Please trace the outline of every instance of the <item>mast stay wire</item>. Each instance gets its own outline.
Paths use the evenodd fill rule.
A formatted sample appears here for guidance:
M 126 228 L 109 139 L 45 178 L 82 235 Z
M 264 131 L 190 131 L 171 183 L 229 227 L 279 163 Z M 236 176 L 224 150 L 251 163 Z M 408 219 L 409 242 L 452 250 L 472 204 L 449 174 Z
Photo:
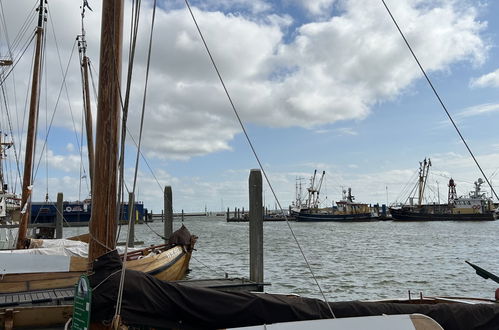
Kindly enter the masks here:
M 384 6 L 396 27 L 417 64 L 429 85 L 431 89 L 435 95 L 442 108 L 451 122 L 456 131 L 478 168 L 481 173 L 484 177 L 488 185 L 496 198 L 499 199 L 499 198 L 486 175 L 477 160 L 474 154 L 467 143 L 449 112 L 443 101 L 439 95 L 437 91 L 412 48 L 391 12 L 386 3 L 385 0 L 381 0 Z
M 124 165 L 127 131 L 127 127 L 129 104 L 133 71 L 137 37 L 140 18 L 141 0 L 132 1 L 130 32 L 130 43 L 128 55 L 128 67 L 125 91 L 124 102 L 122 106 L 121 133 L 119 167 L 121 170 L 119 171 L 118 194 L 118 208 L 124 216 L 124 203 L 120 202 L 124 199 L 124 181 L 125 163 Z M 121 224 L 118 220 L 118 232 L 116 236 L 116 244 L 118 241 L 121 230 Z M 131 205 L 129 205 L 128 215 L 131 215 L 130 209 Z
M 273 195 L 286 221 L 288 227 L 309 270 L 325 302 L 326 303 L 333 318 L 337 318 L 336 317 L 319 283 L 306 256 L 291 226 L 272 185 L 254 147 L 232 99 L 225 84 L 220 72 L 210 51 L 195 17 L 191 8 L 188 0 L 184 0 L 190 14 L 192 18 L 205 49 L 209 57 L 218 77 L 234 113 L 245 136 L 251 150 Z
M 10 70 L 6 70 L 2 69 L 2 72 L 6 71 L 7 73 L 3 75 L 2 81 L 0 80 L 1 85 L 5 80 L 13 71 L 16 66 L 25 53 L 29 46 L 33 41 L 35 37 L 35 33 L 30 33 L 30 38 L 27 38 L 25 42 L 22 45 L 21 43 L 28 31 L 33 31 L 27 27 L 30 26 L 32 21 L 36 21 L 36 12 L 35 7 L 30 11 L 32 16 L 28 16 L 13 42 L 13 45 L 8 45 L 9 51 L 11 55 L 11 59 L 13 63 L 10 67 Z M 20 47 L 19 56 L 16 57 L 18 47 Z M 4 31 L 7 31 L 6 27 Z
M 53 123 L 58 106 L 64 86 L 66 86 L 66 93 L 67 91 L 66 80 L 72 58 L 75 51 L 76 45 L 76 40 L 75 40 L 71 54 L 66 68 L 66 72 L 62 71 L 63 79 L 58 95 L 51 118 L 48 132 L 45 137 L 41 152 L 43 153 L 46 147 L 48 141 L 48 137 L 53 126 Z M 79 140 L 76 131 L 74 119 L 71 108 L 70 104 L 68 104 L 70 111 L 73 123 L 73 129 L 75 132 L 75 137 L 79 147 Z M 37 163 L 37 167 L 33 177 L 36 177 L 41 160 L 41 156 Z M 62 68 L 61 66 L 61 70 L 63 70 Z M 68 98 L 69 101 L 69 95 Z
M 156 0 L 153 0 L 153 7 L 151 27 L 149 39 L 148 55 L 147 60 L 145 80 L 142 104 L 141 116 L 139 134 L 139 141 L 137 149 L 133 183 L 132 190 L 132 196 L 134 196 L 136 187 L 137 177 L 138 171 L 143 130 L 144 119 L 146 103 L 148 82 L 149 76 L 151 55 L 153 36 L 156 11 Z M 128 244 L 126 244 L 123 259 L 122 269 L 117 301 L 116 305 L 117 305 L 115 312 L 115 319 L 120 316 L 121 311 L 124 283 L 125 271 L 128 249 Z M 140 8 L 141 0 L 137 0 L 137 11 L 136 24 L 134 32 L 133 45 L 133 54 L 135 53 L 136 39 L 138 28 Z M 130 224 L 133 219 L 134 204 L 128 206 L 129 215 L 128 224 L 128 229 L 130 229 Z M 127 230 L 127 242 L 129 242 L 130 236 L 130 230 Z M 129 95 L 129 86 L 131 82 L 127 81 L 127 95 Z M 128 104 L 126 103 L 126 111 L 128 108 Z M 128 96 L 125 101 L 128 102 Z M 121 174 L 123 174 L 122 170 Z

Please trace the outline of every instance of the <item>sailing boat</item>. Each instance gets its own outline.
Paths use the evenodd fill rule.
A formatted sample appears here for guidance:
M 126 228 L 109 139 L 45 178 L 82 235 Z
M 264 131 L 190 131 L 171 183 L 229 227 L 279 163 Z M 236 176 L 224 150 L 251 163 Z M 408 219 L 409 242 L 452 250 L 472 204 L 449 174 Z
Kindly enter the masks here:
M 420 164 L 417 186 L 418 195 L 417 197 L 417 204 L 414 204 L 415 197 L 409 197 L 409 204 L 401 206 L 393 207 L 389 208 L 393 220 L 398 221 L 489 221 L 496 220 L 498 215 L 494 209 L 494 205 L 492 199 L 486 197 L 485 193 L 481 191 L 481 185 L 485 182 L 480 178 L 474 182 L 474 189 L 466 196 L 457 197 L 455 181 L 451 178 L 449 180 L 448 202 L 444 204 L 437 203 L 429 204 L 423 203 L 429 172 L 431 165 L 431 160 L 424 159 Z
M 112 321 L 120 321 L 124 324 L 144 329 L 151 328 L 202 329 L 238 327 L 261 325 L 266 329 L 270 323 L 348 317 L 355 317 L 355 320 L 326 320 L 327 324 L 314 322 L 316 328 L 341 329 L 438 329 L 443 329 L 433 321 L 423 324 L 395 322 L 390 325 L 382 320 L 381 326 L 375 328 L 371 318 L 362 322 L 358 316 L 423 313 L 437 319 L 447 329 L 471 329 L 478 323 L 482 329 L 493 329 L 499 319 L 499 306 L 492 304 L 487 305 L 439 304 L 435 300 L 427 304 L 418 300 L 404 304 L 396 302 L 353 302 L 327 303 L 319 300 L 283 295 L 240 292 L 227 292 L 183 286 L 178 284 L 159 281 L 149 275 L 128 269 L 124 270 L 116 251 L 106 253 L 105 249 L 95 249 L 92 268 L 93 274 L 89 277 L 92 290 L 92 320 L 97 328 L 109 329 Z M 112 49 L 120 44 L 121 17 L 116 13 L 121 13 L 123 4 L 122 0 L 102 2 L 103 13 L 101 43 L 107 46 L 101 53 L 101 61 L 112 61 Z M 312 323 L 288 325 L 275 328 L 312 328 Z M 100 240 L 106 239 L 106 233 L 100 232 Z M 382 317 L 385 321 L 392 319 L 392 315 Z M 106 72 L 105 77 L 112 77 L 116 74 Z M 117 327 L 121 325 L 114 322 L 113 326 Z M 117 314 L 116 307 L 122 312 Z M 109 109 L 114 109 L 111 102 Z M 109 133 L 113 130 L 103 130 Z
M 60 255 L 52 249 L 27 249 L 32 241 L 26 237 L 30 209 L 28 206 L 31 193 L 31 173 L 36 131 L 36 118 L 38 114 L 38 105 L 39 75 L 41 64 L 41 53 L 46 10 L 44 6 L 45 0 L 41 0 L 37 10 L 39 14 L 38 25 L 36 31 L 36 48 L 31 95 L 30 113 L 23 186 L 22 210 L 17 249 L 4 251 L 0 255 L 0 263 L 2 267 L 2 275 L 0 279 L 0 293 L 73 287 L 80 275 L 88 270 L 88 260 L 93 260 L 95 256 L 92 252 L 92 245 L 108 251 L 114 249 L 116 225 L 116 184 L 115 179 L 117 162 L 101 164 L 102 159 L 110 159 L 107 148 L 113 144 L 97 139 L 97 146 L 100 157 L 96 157 L 96 178 L 94 178 L 93 209 L 89 258 L 75 255 Z M 190 234 L 186 228 L 182 227 L 170 237 L 167 243 L 134 251 L 128 254 L 126 258 L 128 268 L 151 274 L 162 280 L 178 280 L 185 276 L 197 237 Z M 106 103 L 110 95 L 118 97 L 117 84 L 111 90 L 101 87 L 99 95 L 99 114 L 107 113 Z M 109 128 L 101 123 L 106 120 L 100 120 L 99 129 L 108 133 L 108 137 L 117 139 L 116 128 Z M 114 103 L 116 110 L 111 121 L 117 126 L 118 119 L 118 103 Z M 115 49 L 115 54 L 120 54 L 122 49 Z M 71 244 L 81 246 L 82 242 L 74 242 Z M 113 150 L 115 153 L 114 162 L 117 157 L 117 150 Z M 102 233 L 106 233 L 107 237 L 102 239 Z M 105 69 L 101 69 L 101 74 L 105 74 Z M 60 246 L 61 240 L 55 243 Z M 58 252 L 65 249 L 57 248 Z M 102 133 L 96 135 L 101 138 Z

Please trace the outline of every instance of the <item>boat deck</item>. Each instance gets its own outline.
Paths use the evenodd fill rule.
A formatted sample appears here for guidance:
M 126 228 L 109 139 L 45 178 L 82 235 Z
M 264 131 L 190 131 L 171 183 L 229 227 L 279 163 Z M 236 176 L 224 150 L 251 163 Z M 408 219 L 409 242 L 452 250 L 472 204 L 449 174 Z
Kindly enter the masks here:
M 70 303 L 72 303 L 73 298 L 74 294 L 74 288 L 65 288 L 61 289 L 40 290 L 16 293 L 6 293 L 0 294 L 0 308 L 7 307 L 17 306 L 21 305 L 25 306 L 34 305 L 46 304 L 55 305 L 60 305 Z

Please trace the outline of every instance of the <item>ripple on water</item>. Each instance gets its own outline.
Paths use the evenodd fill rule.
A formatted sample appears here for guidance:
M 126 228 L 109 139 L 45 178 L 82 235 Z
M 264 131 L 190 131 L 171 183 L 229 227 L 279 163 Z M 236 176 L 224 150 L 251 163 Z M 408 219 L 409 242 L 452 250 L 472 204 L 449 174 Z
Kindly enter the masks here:
M 452 295 L 492 298 L 497 285 L 493 282 L 485 280 L 475 274 L 473 269 L 464 263 L 465 259 L 493 272 L 499 273 L 499 248 L 496 237 L 499 227 L 499 221 L 478 223 L 466 222 L 423 222 L 413 223 L 391 222 L 356 223 L 320 223 L 314 224 L 290 223 L 327 298 L 333 300 L 376 299 L 406 297 L 409 289 L 414 293 L 421 291 L 427 295 Z M 197 248 L 191 261 L 189 278 L 211 278 L 224 276 L 225 272 L 234 277 L 249 276 L 249 243 L 247 223 L 228 223 L 222 218 L 186 218 L 184 223 L 191 232 L 199 236 Z M 320 293 L 285 223 L 264 223 L 264 280 L 273 283 L 266 291 L 278 293 L 292 293 L 321 299 Z M 143 240 L 148 245 L 162 242 L 146 225 L 137 225 L 135 229 L 137 240 Z M 65 237 L 85 233 L 85 228 L 65 228 Z M 156 222 L 149 225 L 158 233 L 162 233 L 163 223 Z M 176 221 L 173 226 L 178 229 L 181 224 Z M 126 230 L 124 226 L 122 238 Z

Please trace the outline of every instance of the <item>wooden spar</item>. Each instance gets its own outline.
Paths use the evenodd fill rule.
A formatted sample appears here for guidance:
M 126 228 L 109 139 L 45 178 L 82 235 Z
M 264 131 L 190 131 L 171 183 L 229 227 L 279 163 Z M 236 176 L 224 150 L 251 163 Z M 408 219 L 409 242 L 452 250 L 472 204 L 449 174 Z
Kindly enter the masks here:
M 118 130 L 120 102 L 119 95 L 119 80 L 121 76 L 122 31 L 123 11 L 123 0 L 102 1 L 101 41 L 100 48 L 99 83 L 96 140 L 96 150 L 95 155 L 92 200 L 92 218 L 90 224 L 90 231 L 91 237 L 89 249 L 89 265 L 97 258 L 115 247 L 117 203 L 117 185 Z
M 45 11 L 44 4 L 44 0 L 40 0 L 38 25 L 35 33 L 36 35 L 35 55 L 33 67 L 33 74 L 31 92 L 28 126 L 25 154 L 24 172 L 23 181 L 21 209 L 22 214 L 18 234 L 16 248 L 20 249 L 24 248 L 28 223 L 30 216 L 30 209 L 29 200 L 31 192 L 31 187 L 33 160 L 35 148 L 37 123 L 39 106 L 40 73 L 41 69 L 41 55 L 43 36 L 43 24 Z
M 86 132 L 88 153 L 89 163 L 89 173 L 91 185 L 91 192 L 92 190 L 93 169 L 94 163 L 94 146 L 93 139 L 92 118 L 90 97 L 89 88 L 88 75 L 88 71 L 89 61 L 88 57 L 84 53 L 83 62 L 83 70 L 84 78 L 83 82 L 84 94 L 84 99 Z
M 93 123 L 92 118 L 91 107 L 90 94 L 88 74 L 89 68 L 89 59 L 86 54 L 87 43 L 86 42 L 86 35 L 84 26 L 85 4 L 82 7 L 82 11 L 81 15 L 82 19 L 82 34 L 78 37 L 79 43 L 78 41 L 79 48 L 82 58 L 81 57 L 82 77 L 82 86 L 85 120 L 87 143 L 88 154 L 89 162 L 89 174 L 91 185 L 92 186 L 93 171 L 94 161 L 94 154 L 93 131 L 92 127 Z

